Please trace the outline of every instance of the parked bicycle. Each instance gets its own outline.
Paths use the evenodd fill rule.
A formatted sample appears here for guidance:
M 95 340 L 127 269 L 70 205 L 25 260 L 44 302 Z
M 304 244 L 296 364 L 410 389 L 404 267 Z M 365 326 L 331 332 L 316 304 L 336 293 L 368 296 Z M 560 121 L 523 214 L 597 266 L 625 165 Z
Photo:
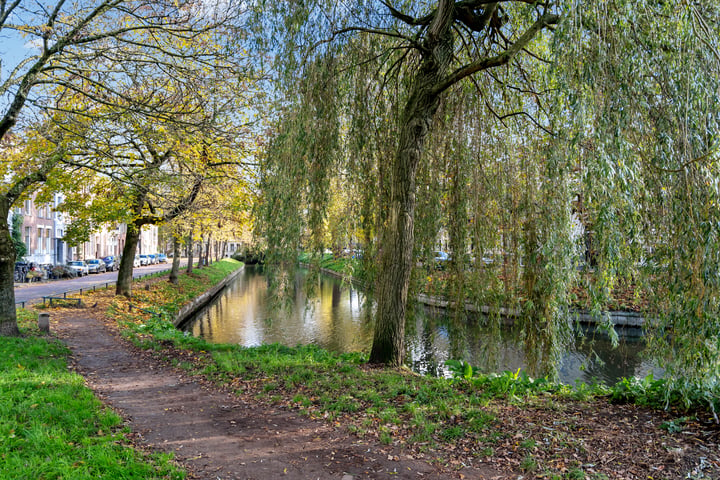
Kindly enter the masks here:
M 29 270 L 29 266 L 25 263 L 21 262 L 16 262 L 14 270 L 14 283 L 21 283 L 25 282 L 27 274 Z

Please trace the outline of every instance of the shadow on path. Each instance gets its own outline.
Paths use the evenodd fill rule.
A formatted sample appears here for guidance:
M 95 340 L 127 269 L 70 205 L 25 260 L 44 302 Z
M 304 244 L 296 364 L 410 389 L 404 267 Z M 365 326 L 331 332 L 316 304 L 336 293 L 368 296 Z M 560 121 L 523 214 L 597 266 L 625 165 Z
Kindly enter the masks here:
M 387 478 L 400 479 L 493 478 L 492 472 L 486 476 L 475 470 L 456 472 L 443 472 L 434 466 L 388 447 L 354 437 L 340 427 L 298 416 L 294 412 L 247 403 L 237 397 L 200 383 L 121 339 L 90 312 L 85 312 L 86 318 L 68 318 L 53 322 L 53 327 L 72 351 L 74 366 L 100 398 L 120 413 L 144 445 L 174 454 L 176 459 L 188 469 L 192 478 L 220 480 L 237 479 L 328 479 L 349 480 Z

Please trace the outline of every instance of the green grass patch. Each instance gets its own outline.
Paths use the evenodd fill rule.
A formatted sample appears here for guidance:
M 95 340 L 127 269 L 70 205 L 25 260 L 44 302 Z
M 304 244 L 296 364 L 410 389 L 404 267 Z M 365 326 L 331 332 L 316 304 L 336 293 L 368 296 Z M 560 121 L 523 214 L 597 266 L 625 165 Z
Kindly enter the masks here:
M 214 285 L 240 264 L 223 265 L 219 262 L 188 277 L 182 275 L 179 287 L 161 281 L 147 291 L 140 291 L 133 300 L 159 314 L 153 315 L 141 312 L 129 313 L 118 304 L 115 313 L 128 337 L 143 347 L 161 351 L 171 344 L 176 348 L 174 355 L 186 356 L 181 364 L 193 374 L 203 375 L 265 402 L 273 402 L 300 409 L 303 415 L 330 420 L 344 425 L 360 435 L 373 436 L 382 443 L 416 446 L 423 452 L 446 446 L 481 457 L 494 455 L 506 440 L 496 417 L 507 404 L 541 405 L 550 406 L 565 399 L 575 401 L 591 401 L 600 395 L 621 402 L 657 396 L 659 384 L 651 380 L 627 382 L 615 388 L 582 385 L 576 388 L 557 384 L 543 378 L 533 379 L 519 371 L 485 375 L 464 362 L 448 362 L 454 377 L 449 379 L 416 375 L 405 369 L 371 368 L 365 364 L 367 357 L 362 353 L 335 354 L 313 346 L 289 347 L 277 344 L 248 348 L 235 345 L 212 344 L 176 330 L 168 321 L 177 308 Z M 543 443 L 528 438 L 518 445 L 522 471 L 535 474 L 542 471 Z M 682 428 L 682 421 L 668 424 L 667 430 Z M 573 473 L 563 473 L 563 478 L 584 473 L 578 469 Z M 333 259 L 325 258 L 324 263 L 329 264 Z
M 17 479 L 183 479 L 186 474 L 174 466 L 168 456 L 146 454 L 131 448 L 123 432 L 121 418 L 103 405 L 85 385 L 82 377 L 67 370 L 68 350 L 58 341 L 40 336 L 31 326 L 35 321 L 37 313 L 19 309 L 18 318 L 24 338 L 0 337 L 0 460 L 0 478 Z

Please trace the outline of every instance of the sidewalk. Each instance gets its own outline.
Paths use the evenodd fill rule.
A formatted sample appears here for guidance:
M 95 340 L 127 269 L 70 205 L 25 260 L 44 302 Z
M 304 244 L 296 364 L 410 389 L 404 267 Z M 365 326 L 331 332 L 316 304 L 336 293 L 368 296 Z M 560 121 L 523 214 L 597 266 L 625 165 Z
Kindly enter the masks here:
M 455 472 L 443 472 L 435 466 L 408 456 L 390 446 L 381 445 L 351 436 L 342 427 L 306 418 L 284 409 L 265 406 L 220 390 L 213 386 L 197 382 L 182 371 L 161 363 L 148 352 L 139 350 L 120 339 L 96 317 L 101 313 L 86 310 L 83 318 L 53 318 L 53 327 L 72 351 L 75 367 L 101 399 L 120 412 L 142 445 L 174 454 L 176 459 L 197 479 L 268 479 L 272 478 L 352 480 L 386 478 L 411 479 L 486 478 L 474 470 L 464 470 L 462 478 Z

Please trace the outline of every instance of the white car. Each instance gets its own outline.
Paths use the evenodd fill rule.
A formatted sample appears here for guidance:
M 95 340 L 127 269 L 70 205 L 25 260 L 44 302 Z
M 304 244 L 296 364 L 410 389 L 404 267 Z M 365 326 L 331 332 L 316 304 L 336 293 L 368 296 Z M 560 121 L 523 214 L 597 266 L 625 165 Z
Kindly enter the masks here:
M 89 274 L 89 270 L 88 266 L 85 261 L 80 260 L 75 261 L 69 261 L 68 266 L 76 272 L 79 277 L 83 276 L 87 276 Z

